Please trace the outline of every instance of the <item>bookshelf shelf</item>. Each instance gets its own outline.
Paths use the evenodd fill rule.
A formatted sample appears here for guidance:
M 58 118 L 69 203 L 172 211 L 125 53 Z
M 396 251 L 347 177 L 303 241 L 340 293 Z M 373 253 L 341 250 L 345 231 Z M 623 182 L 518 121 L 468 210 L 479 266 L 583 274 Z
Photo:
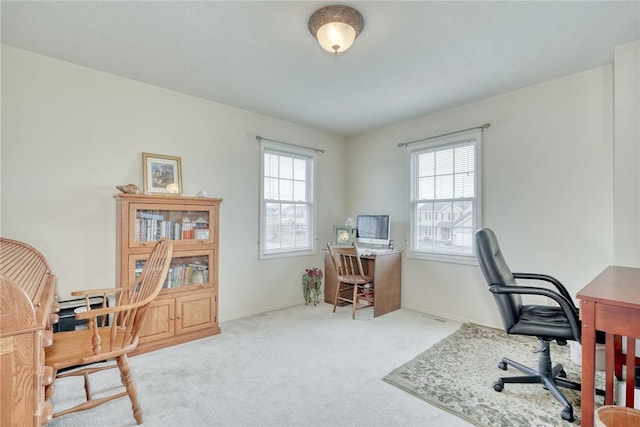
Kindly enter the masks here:
M 134 354 L 141 353 L 220 333 L 217 317 L 218 302 L 219 214 L 221 199 L 211 198 L 120 194 L 115 196 L 117 207 L 117 271 L 119 282 L 125 285 L 132 284 L 140 273 L 156 240 L 166 237 L 173 241 L 174 247 L 170 269 L 161 292 L 150 305 L 148 315 L 140 335 L 140 342 Z

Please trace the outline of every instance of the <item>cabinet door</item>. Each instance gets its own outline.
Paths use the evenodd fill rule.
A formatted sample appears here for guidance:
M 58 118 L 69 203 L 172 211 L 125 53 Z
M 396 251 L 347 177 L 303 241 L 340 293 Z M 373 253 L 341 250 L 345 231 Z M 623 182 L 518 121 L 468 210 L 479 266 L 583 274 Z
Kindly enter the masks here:
M 131 203 L 129 209 L 129 227 L 127 239 L 129 248 L 144 248 L 151 247 L 160 238 L 165 237 L 173 240 L 176 247 L 191 247 L 204 244 L 214 244 L 217 240 L 215 224 L 217 219 L 215 206 L 207 205 L 203 206 L 161 203 L 152 204 L 148 203 Z
M 186 296 L 176 298 L 176 335 L 203 329 L 213 327 L 217 321 L 216 317 L 214 295 L 212 291 L 197 293 Z
M 216 260 L 213 249 L 207 250 L 174 251 L 173 254 L 170 267 L 163 285 L 163 295 L 165 290 L 184 289 L 191 287 L 206 288 L 214 287 L 217 283 L 217 267 L 215 264 Z M 144 253 L 130 255 L 128 265 L 128 284 L 132 285 L 141 273 L 149 254 Z
M 174 330 L 175 312 L 173 299 L 156 299 L 150 303 L 148 312 L 140 333 L 139 343 L 142 343 L 167 338 L 174 335 Z

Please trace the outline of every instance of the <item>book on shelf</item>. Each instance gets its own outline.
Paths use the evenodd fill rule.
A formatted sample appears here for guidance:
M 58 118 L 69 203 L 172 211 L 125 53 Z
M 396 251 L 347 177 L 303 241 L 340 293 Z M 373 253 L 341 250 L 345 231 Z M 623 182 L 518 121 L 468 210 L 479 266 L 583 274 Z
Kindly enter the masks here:
M 208 223 L 198 223 L 189 221 L 187 217 L 181 221 L 164 220 L 161 214 L 157 217 L 153 218 L 136 218 L 135 227 L 135 235 L 136 241 L 156 241 L 162 238 L 168 238 L 172 240 L 208 240 L 210 237 Z M 204 226 L 208 228 L 199 228 Z
M 194 238 L 198 240 L 208 240 L 210 235 L 209 230 L 208 228 L 198 228 L 194 229 Z
M 207 264 L 195 263 L 185 263 L 181 264 L 173 265 L 168 272 L 166 282 L 168 287 L 176 287 L 194 284 L 208 283 L 209 275 Z
M 188 219 L 184 219 L 182 225 L 182 239 L 185 240 L 189 240 L 193 239 L 192 235 L 193 231 L 193 225 Z
M 137 211 L 136 217 L 138 218 L 147 219 L 164 220 L 164 215 L 158 213 L 146 211 Z
M 173 269 L 174 268 L 170 267 L 167 274 L 165 281 L 163 285 L 163 288 L 172 288 L 174 284 L 173 279 Z
M 208 240 L 210 237 L 209 228 L 209 224 L 204 218 L 200 217 L 194 221 L 193 224 L 194 227 L 193 230 L 194 231 L 193 238 L 199 240 Z

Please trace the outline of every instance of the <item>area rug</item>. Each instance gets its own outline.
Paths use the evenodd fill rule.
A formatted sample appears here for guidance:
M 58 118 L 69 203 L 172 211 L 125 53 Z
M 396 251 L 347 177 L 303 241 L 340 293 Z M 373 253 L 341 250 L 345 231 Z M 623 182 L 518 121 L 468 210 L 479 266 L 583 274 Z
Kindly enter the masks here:
M 537 367 L 537 338 L 508 335 L 501 330 L 488 328 L 472 324 L 464 324 L 459 330 L 439 342 L 407 363 L 388 374 L 383 380 L 430 403 L 482 427 L 509 426 L 545 427 L 550 426 L 574 426 L 580 424 L 580 392 L 563 389 L 564 394 L 574 406 L 575 422 L 569 423 L 560 418 L 562 407 L 552 395 L 539 384 L 505 384 L 503 392 L 496 392 L 491 385 L 500 377 L 521 375 L 520 371 L 512 367 L 505 371 L 499 369 L 498 364 L 502 357 L 507 357 L 528 366 Z M 553 341 L 551 351 L 553 364 L 562 363 L 569 380 L 579 382 L 580 367 L 571 362 L 568 345 L 560 347 Z M 601 398 L 596 397 L 596 406 L 602 405 Z M 597 385 L 603 379 L 596 376 Z

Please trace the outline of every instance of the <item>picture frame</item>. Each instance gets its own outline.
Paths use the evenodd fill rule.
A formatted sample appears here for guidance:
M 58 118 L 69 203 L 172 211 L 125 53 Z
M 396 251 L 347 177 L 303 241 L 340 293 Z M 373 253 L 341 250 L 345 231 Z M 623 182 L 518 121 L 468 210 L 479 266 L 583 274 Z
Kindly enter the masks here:
M 153 194 L 174 195 L 178 196 L 182 194 L 182 180 L 181 159 L 180 157 L 148 153 L 143 153 L 143 191 L 148 194 Z
M 351 227 L 347 226 L 334 226 L 334 244 L 337 246 L 349 246 L 353 245 L 355 238 L 355 229 Z

